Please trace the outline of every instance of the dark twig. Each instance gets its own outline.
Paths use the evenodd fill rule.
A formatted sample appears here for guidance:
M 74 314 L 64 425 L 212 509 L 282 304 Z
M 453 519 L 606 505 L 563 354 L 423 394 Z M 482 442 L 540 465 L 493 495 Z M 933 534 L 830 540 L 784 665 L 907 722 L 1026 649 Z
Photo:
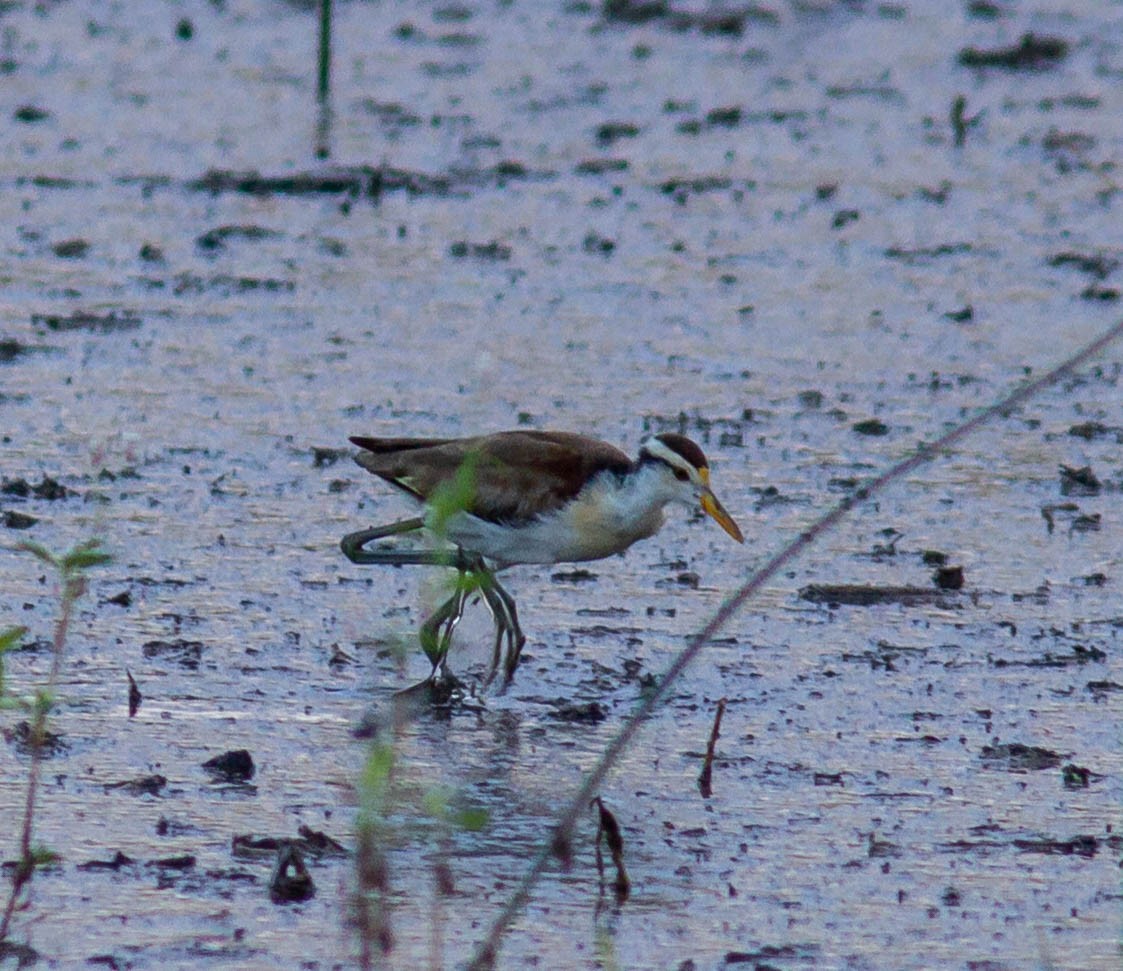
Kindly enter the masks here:
M 128 669 L 126 670 L 129 688 L 128 695 L 129 717 L 134 718 L 142 703 L 143 697 L 135 680 Z
M 710 798 L 712 794 L 712 769 L 717 741 L 720 736 L 720 726 L 727 702 L 724 697 L 718 701 L 713 724 L 707 747 L 704 763 L 698 779 L 698 783 L 701 794 L 704 798 Z
M 623 841 L 618 822 L 613 814 L 604 804 L 602 799 L 598 796 L 593 801 L 598 810 L 598 829 L 596 839 L 596 860 L 599 881 L 603 892 L 604 878 L 604 868 L 601 847 L 602 840 L 608 848 L 616 870 L 616 877 L 612 885 L 617 903 L 622 904 L 627 898 L 630 892 L 630 882 L 623 860 Z

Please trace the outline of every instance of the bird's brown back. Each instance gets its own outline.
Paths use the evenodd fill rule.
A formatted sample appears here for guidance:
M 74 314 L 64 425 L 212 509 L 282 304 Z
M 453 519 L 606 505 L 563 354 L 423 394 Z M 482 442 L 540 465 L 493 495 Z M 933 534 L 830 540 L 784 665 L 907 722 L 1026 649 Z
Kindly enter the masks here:
M 351 437 L 351 441 L 362 449 L 355 460 L 367 470 L 424 501 L 430 499 L 438 488 L 455 480 L 458 471 L 467 464 L 470 474 L 465 510 L 484 520 L 517 524 L 557 509 L 577 495 L 589 480 L 604 471 L 622 475 L 634 467 L 627 454 L 607 443 L 568 432 L 514 431 L 461 439 L 426 439 Z

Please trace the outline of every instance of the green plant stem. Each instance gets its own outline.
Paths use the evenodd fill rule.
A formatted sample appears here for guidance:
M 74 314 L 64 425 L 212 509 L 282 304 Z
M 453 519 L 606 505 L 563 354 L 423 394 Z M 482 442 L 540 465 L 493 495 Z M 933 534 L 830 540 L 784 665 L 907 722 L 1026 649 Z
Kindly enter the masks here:
M 22 893 L 31 880 L 35 867 L 32 851 L 33 826 L 42 766 L 42 750 L 48 714 L 59 678 L 66 639 L 73 615 L 73 608 L 84 589 L 84 580 L 64 569 L 62 577 L 63 590 L 60 613 L 55 628 L 52 645 L 52 658 L 46 687 L 37 694 L 30 734 L 31 757 L 20 837 L 20 857 L 13 872 L 11 889 L 0 923 L 0 942 L 7 942 L 13 916 L 20 902 Z
M 320 0 L 319 38 L 318 49 L 318 72 L 317 97 L 321 105 L 326 103 L 330 95 L 331 43 L 331 0 Z

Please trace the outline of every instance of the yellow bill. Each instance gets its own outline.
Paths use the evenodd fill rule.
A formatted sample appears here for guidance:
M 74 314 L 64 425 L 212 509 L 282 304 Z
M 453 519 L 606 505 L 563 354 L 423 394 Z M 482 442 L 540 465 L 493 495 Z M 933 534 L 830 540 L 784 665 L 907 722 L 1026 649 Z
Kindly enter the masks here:
M 738 526 L 713 493 L 707 489 L 701 496 L 701 507 L 705 513 L 715 520 L 733 539 L 740 543 L 744 542 L 743 534 Z

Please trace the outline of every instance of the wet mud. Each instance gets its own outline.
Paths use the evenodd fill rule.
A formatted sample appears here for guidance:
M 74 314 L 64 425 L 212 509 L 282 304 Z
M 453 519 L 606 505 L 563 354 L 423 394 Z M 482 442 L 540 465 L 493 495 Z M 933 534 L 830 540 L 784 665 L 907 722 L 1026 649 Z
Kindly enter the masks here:
M 8 3 L 0 13 L 3 271 L 0 275 L 0 626 L 28 629 L 3 659 L 5 692 L 27 697 L 49 672 L 59 585 L 21 540 L 59 551 L 97 535 L 114 559 L 91 573 L 70 632 L 46 745 L 35 838 L 47 851 L 1 961 L 62 967 L 352 967 L 368 945 L 385 968 L 450 967 L 466 962 L 551 830 L 557 808 L 678 651 L 749 571 L 876 473 L 1102 332 L 1120 317 L 1123 31 L 1109 4 L 1080 0 L 1044 4 L 642 3 L 338 4 L 329 159 L 316 156 L 315 13 L 301 5 L 249 0 L 192 7 Z M 569 861 L 539 886 L 499 952 L 501 968 L 1116 968 L 1120 965 L 1123 639 L 1122 350 L 1116 348 L 859 506 L 722 630 L 615 768 L 568 847 Z M 356 567 L 338 551 L 343 534 L 413 514 L 349 459 L 348 435 L 456 435 L 518 427 L 582 430 L 633 451 L 646 432 L 681 431 L 707 450 L 716 491 L 750 538 L 743 548 L 689 511 L 622 558 L 505 572 L 528 642 L 510 689 L 476 689 L 491 654 L 491 619 L 475 604 L 457 630 L 451 665 L 467 686 L 459 696 L 391 718 L 393 693 L 428 674 L 415 631 L 448 590 L 438 570 Z M 27 711 L 0 711 L 0 858 L 11 875 L 31 753 Z M 372 746 L 389 736 L 393 758 L 372 854 L 357 823 L 370 808 Z M 358 887 L 384 903 L 378 923 L 357 918 Z

